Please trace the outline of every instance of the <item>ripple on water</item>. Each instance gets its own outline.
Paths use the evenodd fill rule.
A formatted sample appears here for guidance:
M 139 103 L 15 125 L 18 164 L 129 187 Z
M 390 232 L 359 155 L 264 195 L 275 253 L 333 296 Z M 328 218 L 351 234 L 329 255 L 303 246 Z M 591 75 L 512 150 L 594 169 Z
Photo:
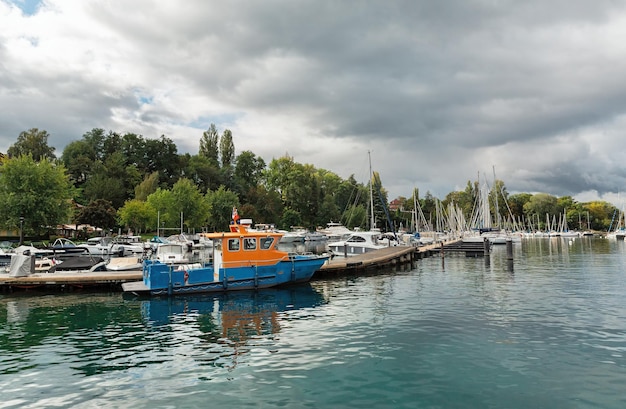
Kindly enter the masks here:
M 119 294 L 0 300 L 7 308 L 6 324 L 0 327 L 0 386 L 3 398 L 0 407 L 134 407 L 268 407 L 399 408 L 420 407 L 517 408 L 542 407 L 559 408 L 625 408 L 623 386 L 625 382 L 626 312 L 622 302 L 626 295 L 626 274 L 623 253 L 609 253 L 600 242 L 601 251 L 585 252 L 589 243 L 573 243 L 565 247 L 547 241 L 516 248 L 515 270 L 511 272 L 495 250 L 490 260 L 450 256 L 443 262 L 435 258 L 420 260 L 415 270 L 313 282 L 309 289 L 246 296 L 213 296 L 162 302 L 123 301 Z

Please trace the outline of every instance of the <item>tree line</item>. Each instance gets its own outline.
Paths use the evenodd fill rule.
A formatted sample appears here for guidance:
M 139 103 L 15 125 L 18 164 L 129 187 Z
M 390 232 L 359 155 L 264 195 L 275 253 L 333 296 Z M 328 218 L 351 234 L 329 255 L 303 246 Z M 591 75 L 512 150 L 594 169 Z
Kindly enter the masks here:
M 345 180 L 331 171 L 296 162 L 288 155 L 272 159 L 269 164 L 247 149 L 236 155 L 232 132 L 227 129 L 220 134 L 213 123 L 200 137 L 198 154 L 179 153 L 176 144 L 164 135 L 155 139 L 131 133 L 122 134 L 97 128 L 88 131 L 79 139 L 68 143 L 59 157 L 48 143 L 49 133 L 35 128 L 21 132 L 2 159 L 0 167 L 0 224 L 5 230 L 23 228 L 26 235 L 46 236 L 59 224 L 87 224 L 107 230 L 131 230 L 137 234 L 165 229 L 183 229 L 187 231 L 217 231 L 227 229 L 233 207 L 238 207 L 240 215 L 257 223 L 271 223 L 284 230 L 296 225 L 314 229 L 331 221 L 340 222 L 350 228 L 379 228 L 384 231 L 410 225 L 417 204 L 429 220 L 437 216 L 437 208 L 454 204 L 469 218 L 474 210 L 479 191 L 478 182 L 468 181 L 465 191 L 451 192 L 441 201 L 428 192 L 421 199 L 417 190 L 408 198 L 398 197 L 400 207 L 389 212 L 387 193 L 377 172 L 373 172 L 371 184 L 356 181 L 353 174 Z M 545 193 L 509 195 L 502 181 L 497 180 L 491 190 L 491 198 L 498 198 L 502 206 L 491 208 L 506 218 L 533 220 L 546 215 L 566 214 L 571 227 L 583 214 L 595 230 L 606 230 L 612 223 L 616 209 L 607 202 L 578 203 L 570 197 L 556 197 Z M 374 195 L 374 226 L 370 226 L 370 192 Z

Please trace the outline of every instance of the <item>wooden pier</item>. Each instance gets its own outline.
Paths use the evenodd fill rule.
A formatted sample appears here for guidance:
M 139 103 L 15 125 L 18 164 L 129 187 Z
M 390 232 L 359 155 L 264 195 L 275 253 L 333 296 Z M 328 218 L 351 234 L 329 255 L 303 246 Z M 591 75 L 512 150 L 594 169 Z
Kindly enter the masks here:
M 93 288 L 104 288 L 120 292 L 122 282 L 142 281 L 142 271 L 131 271 L 115 272 L 111 271 L 91 272 L 62 272 L 58 271 L 53 273 L 37 273 L 22 277 L 10 277 L 6 274 L 0 274 L 0 287 L 2 292 L 9 292 L 18 289 L 49 289 L 59 291 L 70 291 L 74 289 Z M 441 256 L 441 251 L 454 251 L 452 246 L 458 245 L 459 240 L 442 243 L 438 243 L 418 247 L 402 246 L 390 247 L 350 257 L 336 257 L 330 260 L 314 275 L 313 279 L 324 277 L 338 276 L 342 274 L 355 274 L 406 264 L 412 264 L 418 260 L 436 254 Z
M 434 247 L 433 251 L 437 251 L 441 253 L 450 252 L 464 252 L 466 257 L 482 257 L 486 255 L 488 256 L 490 252 L 491 244 L 488 239 L 485 239 L 480 241 L 472 241 L 456 240 L 445 243 L 440 243 L 439 247 Z
M 354 256 L 346 257 L 336 257 L 332 259 L 317 272 L 315 274 L 313 278 L 324 277 L 348 273 L 359 273 L 364 271 L 380 269 L 403 264 L 412 263 L 418 260 L 440 252 L 443 243 L 436 243 L 418 247 L 404 246 L 400 246 L 390 247 Z M 460 241 L 455 239 L 454 241 L 446 242 L 445 245 L 451 245 Z
M 48 288 L 56 290 L 67 290 L 87 288 L 109 288 L 116 291 L 121 290 L 121 284 L 125 282 L 142 281 L 142 271 L 132 271 L 114 272 L 110 271 L 90 272 L 63 272 L 59 271 L 52 273 L 36 273 L 23 277 L 10 277 L 6 274 L 0 274 L 0 285 L 2 292 L 11 291 L 14 289 L 37 289 Z

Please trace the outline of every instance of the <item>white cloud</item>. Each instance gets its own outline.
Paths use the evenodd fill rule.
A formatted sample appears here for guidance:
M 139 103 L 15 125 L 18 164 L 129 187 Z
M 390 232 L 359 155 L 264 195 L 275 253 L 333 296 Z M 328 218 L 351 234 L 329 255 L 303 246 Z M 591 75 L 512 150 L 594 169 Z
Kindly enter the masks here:
M 164 134 L 175 141 L 180 151 L 196 152 L 201 134 L 213 122 L 220 130 L 231 129 L 237 151 L 250 150 L 268 160 L 288 153 L 299 161 L 365 181 L 367 150 L 372 151 L 373 164 L 391 195 L 409 196 L 415 187 L 441 197 L 480 175 L 491 176 L 493 167 L 510 192 L 525 191 L 600 198 L 617 196 L 625 181 L 623 127 L 626 108 L 626 85 L 622 79 L 626 61 L 625 29 L 626 7 L 610 1 L 500 2 L 446 2 L 416 1 L 354 4 L 319 1 L 292 2 L 275 0 L 268 3 L 200 1 L 175 2 L 99 0 L 45 0 L 42 4 L 0 1 L 0 150 L 6 150 L 22 131 L 35 127 L 48 130 L 58 154 L 69 141 L 96 127 L 157 138 Z

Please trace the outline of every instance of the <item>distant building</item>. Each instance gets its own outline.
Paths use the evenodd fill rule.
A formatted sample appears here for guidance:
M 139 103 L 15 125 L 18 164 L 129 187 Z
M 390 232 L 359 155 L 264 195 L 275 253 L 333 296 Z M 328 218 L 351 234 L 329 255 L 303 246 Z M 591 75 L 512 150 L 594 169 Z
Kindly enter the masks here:
M 62 225 L 57 225 L 55 233 L 58 236 L 65 237 L 78 238 L 81 233 L 84 235 L 92 235 L 95 233 L 101 234 L 102 230 L 101 228 L 95 228 L 87 224 L 80 225 L 72 224 L 66 224 Z
M 398 209 L 402 210 L 402 202 L 397 198 L 396 198 L 389 203 L 389 210 L 392 212 L 394 212 L 398 210 Z

